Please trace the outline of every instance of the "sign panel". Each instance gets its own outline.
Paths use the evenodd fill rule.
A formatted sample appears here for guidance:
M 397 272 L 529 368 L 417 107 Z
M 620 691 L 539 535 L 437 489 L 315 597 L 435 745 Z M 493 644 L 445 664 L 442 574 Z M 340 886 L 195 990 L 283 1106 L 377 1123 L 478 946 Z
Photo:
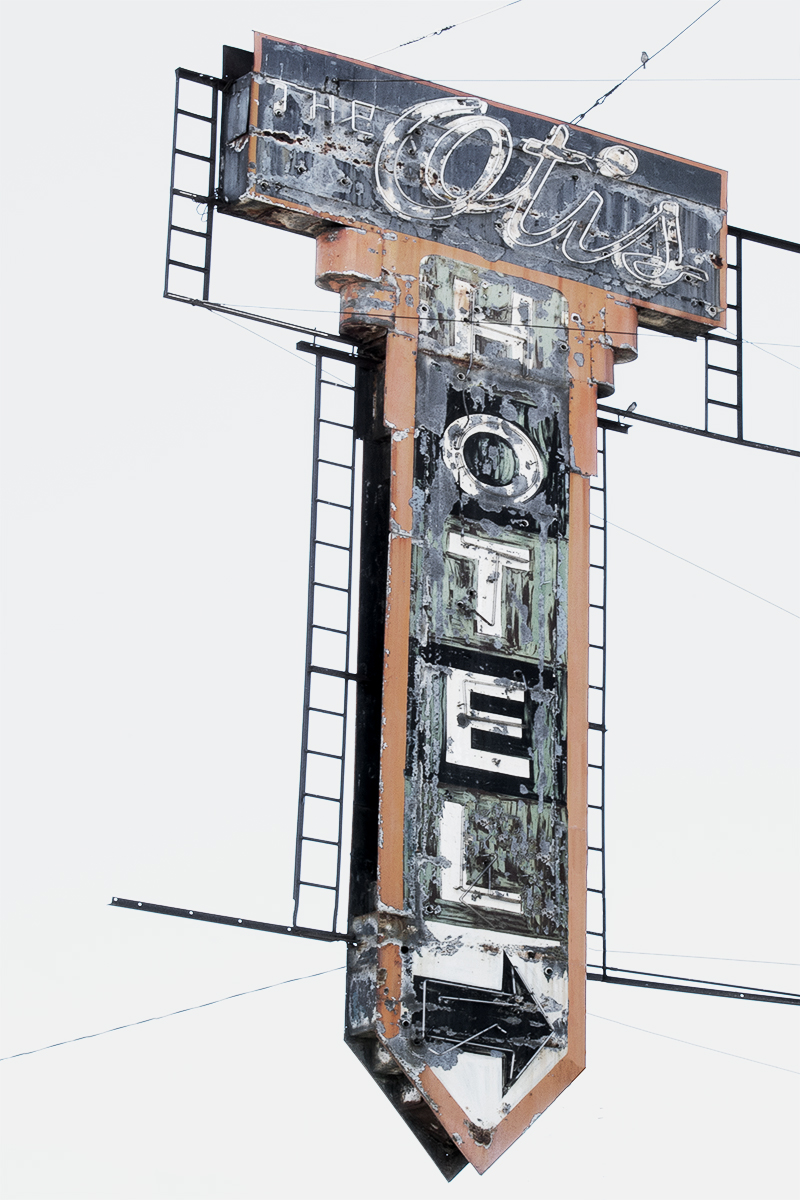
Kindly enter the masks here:
M 695 336 L 687 322 L 717 323 L 724 303 L 722 256 L 726 173 L 676 157 L 365 64 L 257 35 L 254 73 L 238 81 L 227 101 L 223 130 L 223 210 L 316 235 L 327 221 L 386 227 L 480 254 L 486 261 L 528 267 L 635 298 L 645 324 Z
M 253 72 L 229 86 L 223 118 L 222 211 L 317 238 L 317 283 L 341 294 L 341 329 L 367 348 L 371 364 L 356 392 L 364 462 L 357 725 L 346 1040 L 449 1179 L 468 1161 L 484 1172 L 584 1067 L 585 997 L 589 480 L 596 468 L 596 397 L 613 391 L 613 365 L 636 357 L 636 319 L 683 336 L 722 322 L 725 175 L 718 171 L 360 63 L 257 35 Z
M 411 542 L 407 759 L 405 766 L 403 915 L 392 1056 L 422 1099 L 442 1090 L 455 1102 L 444 1116 L 451 1136 L 490 1149 L 497 1129 L 568 1052 L 568 837 L 566 807 L 566 694 L 569 450 L 569 383 L 560 291 L 432 255 L 421 264 L 420 292 L 422 308 L 417 360 L 413 519 Z M 349 1015 L 351 1034 L 357 1036 L 373 1016 L 353 990 Z M 476 306 L 481 322 L 469 320 Z

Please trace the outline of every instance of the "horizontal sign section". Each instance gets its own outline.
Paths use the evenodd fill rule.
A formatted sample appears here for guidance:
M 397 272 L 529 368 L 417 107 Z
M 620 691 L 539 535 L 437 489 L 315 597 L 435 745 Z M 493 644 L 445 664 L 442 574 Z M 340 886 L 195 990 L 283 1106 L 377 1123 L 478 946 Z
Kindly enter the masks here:
M 223 129 L 223 203 L 227 211 L 317 235 L 328 221 L 371 224 L 476 252 L 490 261 L 510 263 L 629 295 L 654 308 L 707 323 L 718 320 L 721 304 L 720 275 L 725 173 L 557 122 L 363 64 L 256 35 L 255 73 L 238 80 L 227 98 Z

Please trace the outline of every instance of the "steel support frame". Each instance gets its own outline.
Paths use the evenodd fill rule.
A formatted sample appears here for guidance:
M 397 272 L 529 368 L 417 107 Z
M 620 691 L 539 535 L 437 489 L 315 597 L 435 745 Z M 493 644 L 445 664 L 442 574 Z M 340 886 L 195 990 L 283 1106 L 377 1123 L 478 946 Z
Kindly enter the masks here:
M 599 642 L 590 642 L 590 647 L 601 654 L 600 681 L 588 686 L 600 693 L 600 721 L 588 724 L 599 736 L 599 762 L 592 762 L 590 753 L 587 770 L 598 770 L 600 778 L 599 787 L 590 790 L 589 809 L 599 810 L 600 845 L 588 845 L 589 853 L 596 852 L 600 858 L 600 888 L 587 887 L 587 893 L 600 895 L 600 930 L 587 930 L 587 939 L 592 937 L 601 939 L 600 965 L 590 962 L 590 951 L 587 943 L 587 980 L 597 982 L 677 992 L 792 1005 L 800 1005 L 800 994 L 780 990 L 762 989 L 660 973 L 613 967 L 608 964 L 608 958 L 605 784 L 606 742 L 607 576 L 608 561 L 607 514 L 608 509 L 607 434 L 609 430 L 627 433 L 630 426 L 614 423 L 600 418 L 598 422 L 598 474 L 590 490 L 601 497 L 600 510 L 591 517 L 591 528 L 600 534 L 600 554 L 590 554 L 590 570 L 602 571 L 601 599 L 593 601 L 590 589 L 590 610 L 600 610 Z M 599 802 L 592 804 L 591 799 L 593 790 Z M 608 406 L 598 405 L 598 410 L 611 411 Z M 627 419 L 635 414 L 621 412 Z

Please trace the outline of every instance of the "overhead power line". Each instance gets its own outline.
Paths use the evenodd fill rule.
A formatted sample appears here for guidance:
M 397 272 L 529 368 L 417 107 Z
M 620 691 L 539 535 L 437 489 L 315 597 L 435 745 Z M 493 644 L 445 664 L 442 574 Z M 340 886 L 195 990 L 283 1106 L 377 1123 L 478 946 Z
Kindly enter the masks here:
M 392 52 L 395 50 L 439 36 L 463 25 L 487 16 L 493 15 L 507 8 L 518 4 L 522 0 L 509 0 L 509 2 L 480 14 L 446 26 L 440 29 L 405 42 L 371 56 L 371 58 L 376 58 Z
M 294 983 L 345 970 L 343 965 L 322 971 L 277 982 L 194 1005 L 177 1010 L 51 1044 L 0 1058 L 0 1062 L 33 1055 L 51 1049 L 102 1036 L 209 1007 L 235 999 Z M 641 1032 L 748 1062 L 795 1074 L 800 1072 L 775 1064 L 749 1058 L 726 1051 L 692 1042 L 623 1022 L 588 1011 L 586 1015 Z
M 754 593 L 750 590 L 662 546 L 613 522 L 608 519 L 607 524 L 656 548 L 667 554 L 680 560 L 744 592 L 749 595 L 762 601 L 790 615 L 796 619 L 800 619 L 800 614 L 795 613 L 758 594 Z
M 609 949 L 608 954 L 613 955 L 632 955 L 644 957 L 670 957 L 684 959 L 744 963 L 760 965 L 774 965 L 790 967 L 800 967 L 800 963 L 774 960 L 755 960 L 735 958 L 723 956 L 715 956 L 684 954 L 669 952 L 657 952 Z
M 437 77 L 438 83 L 530 83 L 534 84 L 547 83 L 599 83 L 612 82 L 611 78 L 536 77 L 528 78 L 496 77 L 462 77 Z M 800 77 L 646 77 L 635 82 L 658 84 L 662 83 L 753 82 L 800 82 Z M 387 83 L 395 81 L 387 79 Z
M 245 325 L 235 320 L 223 313 L 216 312 L 212 309 L 215 315 L 221 316 L 230 323 L 249 333 L 263 340 L 275 348 L 284 352 L 304 363 L 308 365 L 311 361 L 307 355 L 301 355 Z M 338 383 L 344 383 L 344 381 L 335 376 L 328 369 L 323 369 L 323 374 L 327 375 L 334 381 Z
M 586 110 L 573 120 L 570 124 L 577 125 L 592 111 L 599 106 L 625 83 L 640 71 L 644 69 L 648 63 L 669 47 L 715 7 L 719 4 L 721 0 L 715 0 L 708 8 L 652 55 L 642 54 L 642 60 L 638 66 L 614 86 L 602 95 Z
M 219 1004 L 234 999 L 332 973 L 344 970 L 344 965 L 311 974 L 280 981 L 192 1006 L 89 1034 L 51 1044 L 31 1050 L 20 1052 L 0 1058 L 0 1062 L 35 1054 L 51 1049 L 149 1023 Z
M 761 344 L 747 339 L 743 339 L 746 345 L 751 345 L 779 361 L 795 369 L 800 370 L 800 365 L 793 363 L 765 348 L 765 344 Z
M 793 1074 L 800 1075 L 800 1071 L 776 1064 L 754 1059 L 679 1038 L 643 1028 L 587 1011 L 588 1016 L 664 1039 L 748 1062 Z

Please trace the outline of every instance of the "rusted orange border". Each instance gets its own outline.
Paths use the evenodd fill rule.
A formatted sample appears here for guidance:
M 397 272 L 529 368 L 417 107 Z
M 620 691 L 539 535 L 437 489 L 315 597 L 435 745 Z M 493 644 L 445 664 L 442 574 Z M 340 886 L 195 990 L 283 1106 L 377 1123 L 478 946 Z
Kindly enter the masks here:
M 720 268 L 720 316 L 715 319 L 687 313 L 683 310 L 631 297 L 626 293 L 604 292 L 608 297 L 695 323 L 705 328 L 726 328 L 727 266 L 727 171 L 636 143 L 624 141 L 627 146 L 671 160 L 718 173 L 720 177 L 720 207 L 723 212 L 719 251 L 723 264 Z M 262 65 L 262 39 L 279 44 L 288 45 L 317 54 L 328 55 L 357 66 L 379 71 L 390 76 L 433 87 L 445 93 L 470 98 L 476 94 L 442 86 L 432 81 L 410 76 L 370 63 L 255 31 L 254 72 L 260 72 Z M 323 217 L 338 225 L 355 227 L 379 233 L 385 228 L 351 218 L 331 214 L 289 201 L 253 192 L 252 200 L 269 200 L 274 206 Z M 484 98 L 492 107 L 579 129 L 614 145 L 622 140 L 613 136 L 489 99 Z M 250 103 L 250 128 L 258 129 L 259 82 L 254 77 L 251 82 Z M 500 259 L 490 263 L 491 269 L 507 274 L 515 274 L 528 277 L 527 270 Z M 251 134 L 248 143 L 248 171 L 255 171 L 257 134 Z M 536 273 L 538 279 L 563 291 L 558 276 Z M 446 252 L 452 257 L 462 259 L 464 251 L 447 245 Z

